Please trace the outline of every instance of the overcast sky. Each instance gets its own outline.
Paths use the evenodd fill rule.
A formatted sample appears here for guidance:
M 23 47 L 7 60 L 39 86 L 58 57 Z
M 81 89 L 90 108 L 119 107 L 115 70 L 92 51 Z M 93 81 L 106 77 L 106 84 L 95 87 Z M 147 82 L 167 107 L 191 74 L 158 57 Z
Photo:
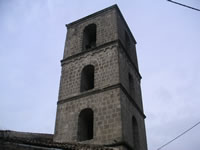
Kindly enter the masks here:
M 137 42 L 137 51 L 140 71 L 142 76 L 142 87 L 144 110 L 147 117 L 145 121 L 146 122 L 147 140 L 149 150 L 155 150 L 187 129 L 196 123 L 200 121 L 200 33 L 200 12 L 170 3 L 165 0 L 105 0 L 69 0 L 8 0 L 0 0 L 0 66 L 1 70 L 0 79 L 0 129 L 7 129 L 21 131 L 50 133 L 54 132 L 56 108 L 61 71 L 60 62 L 63 56 L 64 46 L 67 31 L 65 25 L 76 20 L 114 4 L 118 5 Z M 175 150 L 179 149 L 184 150 L 199 150 L 200 146 L 200 125 L 169 145 L 163 148 L 165 150 Z M 200 0 L 175 0 L 181 2 L 200 9 Z

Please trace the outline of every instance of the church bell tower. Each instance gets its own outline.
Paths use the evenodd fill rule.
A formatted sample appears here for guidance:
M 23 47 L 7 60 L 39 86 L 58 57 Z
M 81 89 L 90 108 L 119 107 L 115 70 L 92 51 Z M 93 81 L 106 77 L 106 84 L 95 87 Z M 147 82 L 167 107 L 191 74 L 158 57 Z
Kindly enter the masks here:
M 59 96 L 57 104 L 57 109 L 54 139 L 55 142 L 77 142 L 91 144 L 98 144 L 106 146 L 117 147 L 121 149 L 143 150 L 147 150 L 146 136 L 144 119 L 145 119 L 143 108 L 140 83 L 141 77 L 138 66 L 136 51 L 136 42 L 117 5 L 112 6 L 90 15 L 66 25 L 67 27 L 67 36 L 65 46 L 63 59 L 61 61 L 62 70 L 60 83 Z

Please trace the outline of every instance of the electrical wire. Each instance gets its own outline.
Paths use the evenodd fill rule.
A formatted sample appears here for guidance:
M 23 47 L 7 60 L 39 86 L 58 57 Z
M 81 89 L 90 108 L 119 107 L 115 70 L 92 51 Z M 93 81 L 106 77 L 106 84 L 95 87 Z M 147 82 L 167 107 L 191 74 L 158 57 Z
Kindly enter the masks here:
M 171 143 L 185 134 L 195 127 L 200 124 L 200 121 L 194 125 L 179 135 L 165 144 L 158 148 L 157 150 L 159 150 Z
M 200 11 L 200 9 L 195 8 L 181 3 L 176 2 L 171 0 L 167 0 L 167 1 L 175 4 L 180 5 L 184 7 L 185 7 L 198 11 Z

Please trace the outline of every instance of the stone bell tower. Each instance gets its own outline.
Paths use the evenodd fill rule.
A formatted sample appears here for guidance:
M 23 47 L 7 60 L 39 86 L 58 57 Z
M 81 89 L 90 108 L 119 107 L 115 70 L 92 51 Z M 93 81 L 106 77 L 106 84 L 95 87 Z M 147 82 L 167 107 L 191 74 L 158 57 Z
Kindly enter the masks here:
M 67 27 L 67 35 L 64 52 L 64 56 L 61 61 L 62 69 L 59 93 L 59 97 L 57 105 L 57 111 L 55 128 L 54 141 L 57 142 L 78 142 L 92 144 L 98 144 L 122 148 L 122 149 L 147 150 L 145 127 L 144 121 L 145 117 L 143 110 L 140 82 L 141 76 L 139 72 L 136 51 L 136 42 L 117 5 L 112 6 L 107 8 L 66 25 Z

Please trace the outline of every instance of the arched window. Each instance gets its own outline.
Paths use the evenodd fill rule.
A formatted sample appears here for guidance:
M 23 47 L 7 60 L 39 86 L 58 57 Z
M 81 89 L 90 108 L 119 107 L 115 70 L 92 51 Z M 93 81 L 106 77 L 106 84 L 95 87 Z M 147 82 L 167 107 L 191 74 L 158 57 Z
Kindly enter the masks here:
M 93 139 L 93 113 L 92 109 L 88 108 L 84 109 L 80 112 L 78 120 L 78 141 L 83 141 Z
M 130 47 L 131 45 L 129 36 L 125 30 L 125 47 L 127 50 L 128 53 L 130 51 Z
M 134 93 L 135 95 L 134 91 L 135 93 L 134 85 L 134 81 L 132 76 L 129 72 L 128 76 L 129 80 L 129 91 L 130 95 L 134 98 Z
M 93 65 L 89 65 L 85 67 L 84 67 L 81 73 L 81 83 L 80 92 L 83 92 L 94 88 L 94 67 Z
M 137 121 L 135 117 L 132 117 L 132 128 L 133 142 L 134 150 L 139 150 L 140 146 L 139 133 Z
M 95 24 L 91 24 L 87 26 L 86 26 L 83 32 L 83 50 L 87 50 L 92 48 L 95 47 L 96 47 L 96 26 Z

